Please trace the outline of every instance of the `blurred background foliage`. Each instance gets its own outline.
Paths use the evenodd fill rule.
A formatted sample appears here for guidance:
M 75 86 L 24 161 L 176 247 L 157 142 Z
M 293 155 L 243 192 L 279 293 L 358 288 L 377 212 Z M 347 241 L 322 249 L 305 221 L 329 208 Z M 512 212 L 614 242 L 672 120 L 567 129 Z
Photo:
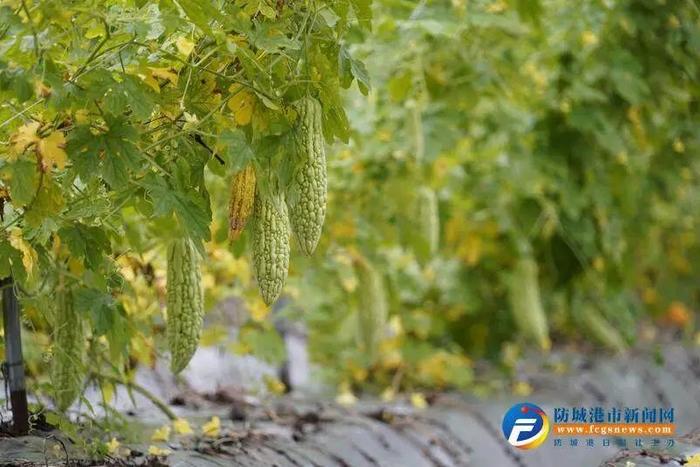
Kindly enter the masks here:
M 329 208 L 321 244 L 313 257 L 294 256 L 285 295 L 290 299 L 279 313 L 307 323 L 312 360 L 323 378 L 344 393 L 364 389 L 390 397 L 400 390 L 470 388 L 477 359 L 493 359 L 509 370 L 523 350 L 567 346 L 621 351 L 659 326 L 669 326 L 687 339 L 696 339 L 700 253 L 697 230 L 700 225 L 700 8 L 695 0 L 495 0 L 375 0 L 371 29 L 350 26 L 341 46 L 359 60 L 341 60 L 339 65 L 354 68 L 338 79 L 364 78 L 345 95 L 350 142 L 329 147 Z M 228 177 L 210 163 L 205 179 L 212 210 L 212 240 L 203 244 L 207 254 L 203 275 L 209 318 L 201 345 L 223 345 L 234 354 L 252 353 L 275 363 L 284 359 L 283 344 L 273 325 L 272 313 L 259 298 L 247 254 L 248 233 L 231 246 L 227 240 Z M 125 284 L 113 298 L 120 312 L 100 314 L 100 306 L 115 306 L 87 293 L 77 300 L 107 337 L 93 342 L 91 353 L 116 356 L 128 347 L 128 367 L 153 364 L 162 344 L 165 267 L 164 249 L 156 242 L 147 242 L 139 205 L 126 205 L 121 216 L 126 235 L 111 278 L 91 277 L 94 282 L 124 278 Z M 363 344 L 358 316 L 364 291 L 355 265 L 360 257 L 379 272 L 388 310 L 375 353 Z M 26 340 L 30 373 L 43 381 L 48 338 L 40 311 L 51 297 L 43 295 L 23 299 L 30 338 Z M 224 324 L 216 324 L 217 304 L 231 297 L 241 298 L 249 313 L 237 340 L 230 340 Z M 436 225 L 428 226 L 419 199 L 426 193 L 437 201 Z M 540 313 L 547 320 L 536 329 L 527 326 Z M 332 11 L 326 10 L 325 22 L 335 25 Z M 69 263 L 72 272 L 81 273 L 81 265 Z M 19 236 L 13 245 L 19 251 L 23 241 Z M 149 228 L 167 230 L 167 222 Z
M 483 356 L 508 362 L 518 349 L 536 343 L 517 327 L 508 297 L 508 283 L 520 258 L 535 258 L 541 298 L 554 345 L 573 345 L 619 350 L 635 343 L 643 322 L 672 324 L 692 336 L 698 303 L 698 190 L 700 26 L 697 3 L 690 1 L 586 1 L 504 2 L 455 0 L 451 2 L 377 2 L 374 35 L 356 47 L 366 61 L 373 87 L 368 101 L 350 94 L 352 142 L 330 156 L 332 197 L 319 267 L 302 267 L 300 307 L 307 309 L 316 359 L 337 381 L 391 387 L 399 373 L 407 387 L 463 387 L 471 383 L 470 362 Z M 354 249 L 371 258 L 384 273 L 390 304 L 388 327 L 378 362 L 368 362 L 362 349 L 351 344 L 355 281 L 347 264 Z M 440 248 L 430 257 L 413 237 L 423 220 L 416 216 L 415 201 L 420 186 L 435 190 L 439 202 Z

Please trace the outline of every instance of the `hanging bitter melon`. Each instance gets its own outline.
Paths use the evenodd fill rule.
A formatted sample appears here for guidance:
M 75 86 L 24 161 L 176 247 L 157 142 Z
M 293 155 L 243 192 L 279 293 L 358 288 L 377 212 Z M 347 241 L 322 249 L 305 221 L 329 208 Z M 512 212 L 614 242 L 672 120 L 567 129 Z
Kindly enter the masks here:
M 197 348 L 199 342 L 204 315 L 202 286 L 198 255 L 190 239 L 179 239 L 172 242 L 168 250 L 167 289 L 167 335 L 168 343 L 171 354 L 171 370 L 177 374 L 187 366 Z
M 235 174 L 231 183 L 229 206 L 229 239 L 234 240 L 238 238 L 244 229 L 251 213 L 252 213 L 255 195 L 256 178 L 255 169 L 251 163 L 243 169 L 239 171 Z
M 289 239 L 289 223 L 286 204 L 279 198 L 269 198 L 257 192 L 254 204 L 252 226 L 252 248 L 254 269 L 259 289 L 264 302 L 268 305 L 272 304 L 278 297 L 282 290 L 287 278 L 290 252 Z
M 434 191 L 430 187 L 424 186 L 418 190 L 416 202 L 416 219 L 421 249 L 431 257 L 436 254 L 439 246 L 439 239 L 440 233 L 438 203 L 437 197 Z
M 297 126 L 295 130 L 295 150 L 297 158 L 297 166 L 288 190 L 287 201 L 291 226 L 302 250 L 305 254 L 310 255 L 314 252 L 320 238 L 325 217 L 327 198 L 327 170 L 322 125 L 322 110 L 318 101 L 310 97 L 304 97 L 299 102 L 297 106 L 299 116 Z
M 375 360 L 384 331 L 387 320 L 388 310 L 388 301 L 382 276 L 366 258 L 356 258 L 355 264 L 358 280 L 357 292 L 359 293 L 358 326 L 358 333 L 359 339 L 371 362 Z
M 54 332 L 53 337 L 53 356 L 51 364 L 51 380 L 53 391 L 53 398 L 59 410 L 64 411 L 68 409 L 81 393 L 84 379 L 85 361 L 85 348 L 86 342 L 85 338 L 84 325 L 74 307 L 72 291 L 64 289 L 57 291 L 53 319 Z
M 524 255 L 517 260 L 513 271 L 508 280 L 508 289 L 511 308 L 517 327 L 526 339 L 534 340 L 542 350 L 549 350 L 551 346 L 547 319 L 542 304 L 538 279 L 538 265 L 530 255 Z

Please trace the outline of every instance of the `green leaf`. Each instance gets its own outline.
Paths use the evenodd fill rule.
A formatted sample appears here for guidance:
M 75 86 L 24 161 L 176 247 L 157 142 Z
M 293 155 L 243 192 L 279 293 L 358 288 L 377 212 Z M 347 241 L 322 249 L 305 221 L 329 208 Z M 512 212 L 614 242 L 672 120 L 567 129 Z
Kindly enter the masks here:
M 218 144 L 222 149 L 221 155 L 224 159 L 228 167 L 235 171 L 242 169 L 254 158 L 254 154 L 250 146 L 247 141 L 245 133 L 239 129 L 225 130 L 219 137 Z
M 114 299 L 110 294 L 93 288 L 78 288 L 74 290 L 74 305 L 77 312 L 89 316 L 93 323 L 93 332 L 97 335 L 103 335 L 110 331 L 113 327 L 115 322 L 116 306 Z
M 11 276 L 20 281 L 24 281 L 26 278 L 26 272 L 22 260 L 23 256 L 21 251 L 14 249 L 9 242 L 5 240 L 0 240 L 0 278 Z
M 177 191 L 162 179 L 153 175 L 144 180 L 148 195 L 154 205 L 154 215 L 159 216 L 169 216 L 174 214 L 179 221 L 180 225 L 192 239 L 208 241 L 210 237 L 209 224 L 211 220 L 211 215 L 206 202 L 197 191 L 183 192 Z
M 0 169 L 0 176 L 8 185 L 13 206 L 20 207 L 27 205 L 33 198 L 36 192 L 38 186 L 39 180 L 36 163 L 30 160 L 21 159 L 6 165 Z
M 140 160 L 139 152 L 134 143 L 138 135 L 136 129 L 132 126 L 122 117 L 107 118 L 108 131 L 102 134 L 94 135 L 88 127 L 79 127 L 74 130 L 68 143 L 68 153 L 79 176 L 86 182 L 100 174 L 106 182 L 115 188 L 124 188 L 128 183 L 130 170 L 137 168 Z
M 361 27 L 368 30 L 371 30 L 372 13 L 371 4 L 371 0 L 351 0 L 351 2 L 353 9 Z
M 58 233 L 63 242 L 67 245 L 72 255 L 85 258 L 87 267 L 96 270 L 100 265 L 104 255 L 110 252 L 110 243 L 106 234 L 103 229 L 96 227 L 89 226 L 79 223 L 74 224 L 61 228 Z
M 57 217 L 65 203 L 61 188 L 56 183 L 51 180 L 47 180 L 47 176 L 45 175 L 42 187 L 25 212 L 25 219 L 29 227 L 39 227 L 47 220 L 52 220 L 54 224 L 56 222 L 52 218 Z
M 210 20 L 218 17 L 223 13 L 215 7 L 214 7 L 210 0 L 176 0 L 177 4 L 182 8 L 189 19 L 197 26 L 205 32 L 210 33 L 212 32 L 209 24 Z

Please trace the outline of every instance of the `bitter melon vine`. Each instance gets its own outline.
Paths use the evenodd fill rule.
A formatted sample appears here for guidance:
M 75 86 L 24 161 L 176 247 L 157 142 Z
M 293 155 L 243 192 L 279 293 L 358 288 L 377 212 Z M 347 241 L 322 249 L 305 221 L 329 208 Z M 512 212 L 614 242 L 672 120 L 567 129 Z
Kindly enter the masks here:
M 310 97 L 305 97 L 299 101 L 297 108 L 299 115 L 296 131 L 296 152 L 299 164 L 292 180 L 287 198 L 291 226 L 302 250 L 305 254 L 310 255 L 314 252 L 320 238 L 326 211 L 327 185 L 327 174 L 322 125 L 322 110 L 318 101 Z
M 168 254 L 167 287 L 167 335 L 169 347 L 171 354 L 171 369 L 174 373 L 178 373 L 186 367 L 195 351 L 199 342 L 204 313 L 203 304 L 203 295 L 197 253 L 189 239 L 179 239 L 172 242 Z
M 377 352 L 384 330 L 388 312 L 388 303 L 382 276 L 366 258 L 356 258 L 355 263 L 358 279 L 359 306 L 358 315 L 358 329 L 359 339 L 371 362 L 376 358 Z
M 51 380 L 53 388 L 53 398 L 59 410 L 64 411 L 69 408 L 79 395 L 83 384 L 84 374 L 85 339 L 83 323 L 74 307 L 72 292 L 66 289 L 57 291 L 54 313 L 53 357 L 51 368 Z
M 430 257 L 434 256 L 439 246 L 439 237 L 440 233 L 438 205 L 436 194 L 430 187 L 421 187 L 418 192 L 417 197 L 416 213 L 419 231 L 419 236 Z
M 538 277 L 538 268 L 534 259 L 526 255 L 518 259 L 508 282 L 509 296 L 512 312 L 517 326 L 526 339 L 531 339 L 538 343 L 542 350 L 549 350 L 551 345 L 549 335 L 547 319 L 542 305 Z
M 290 251 L 289 240 L 289 222 L 285 203 L 280 198 L 271 199 L 258 193 L 255 198 L 253 213 L 252 248 L 254 268 L 257 281 L 264 302 L 268 305 L 272 304 L 280 294 L 286 280 L 288 271 Z
M 250 164 L 235 174 L 231 184 L 231 190 L 229 204 L 229 239 L 234 240 L 238 238 L 244 229 L 253 208 L 255 193 L 256 179 L 255 170 L 252 164 Z

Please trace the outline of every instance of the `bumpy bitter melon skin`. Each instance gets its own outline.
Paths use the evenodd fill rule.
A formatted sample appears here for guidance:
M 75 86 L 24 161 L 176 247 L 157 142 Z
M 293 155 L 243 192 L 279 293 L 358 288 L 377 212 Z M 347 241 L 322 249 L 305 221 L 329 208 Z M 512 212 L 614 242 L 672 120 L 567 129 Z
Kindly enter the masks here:
M 282 290 L 287 278 L 290 252 L 289 237 L 289 223 L 286 204 L 280 199 L 270 199 L 258 193 L 255 198 L 253 213 L 252 245 L 254 270 L 263 301 L 268 305 L 272 304 L 278 297 Z
M 325 217 L 327 200 L 327 170 L 322 125 L 322 110 L 318 101 L 310 97 L 304 97 L 298 104 L 299 119 L 296 131 L 296 141 L 295 148 L 300 162 L 291 182 L 287 199 L 289 210 L 289 217 L 292 229 L 303 252 L 308 255 L 313 254 L 320 238 Z
M 358 329 L 359 339 L 371 361 L 376 358 L 379 345 L 383 335 L 388 313 L 388 303 L 382 276 L 368 260 L 361 258 L 355 262 L 358 279 L 359 306 L 358 315 Z
M 51 381 L 53 388 L 53 397 L 57 407 L 61 411 L 67 410 L 81 393 L 84 377 L 85 340 L 84 327 L 79 315 L 74 309 L 72 292 L 68 290 L 61 290 L 56 293 L 56 303 L 54 316 L 53 355 L 51 370 Z
M 193 245 L 189 239 L 178 239 L 171 243 L 168 253 L 167 288 L 167 336 L 171 357 L 171 370 L 176 374 L 180 372 L 186 367 L 197 348 L 199 342 L 204 315 L 203 296 L 199 266 L 199 259 Z
M 243 231 L 252 212 L 254 203 L 256 180 L 255 170 L 252 164 L 250 164 L 235 174 L 231 183 L 231 188 L 229 204 L 229 239 L 233 241 L 237 239 Z
M 536 261 L 529 256 L 523 256 L 517 260 L 515 267 L 509 281 L 508 287 L 512 313 L 518 328 L 525 338 L 535 340 L 542 350 L 548 351 L 551 347 L 547 319 L 542 305 L 538 277 L 538 269 Z
M 439 219 L 439 208 L 436 193 L 430 188 L 426 186 L 420 188 L 417 194 L 417 202 L 416 213 L 421 241 L 427 246 L 427 251 L 430 256 L 434 256 L 437 252 L 439 245 L 440 230 Z

